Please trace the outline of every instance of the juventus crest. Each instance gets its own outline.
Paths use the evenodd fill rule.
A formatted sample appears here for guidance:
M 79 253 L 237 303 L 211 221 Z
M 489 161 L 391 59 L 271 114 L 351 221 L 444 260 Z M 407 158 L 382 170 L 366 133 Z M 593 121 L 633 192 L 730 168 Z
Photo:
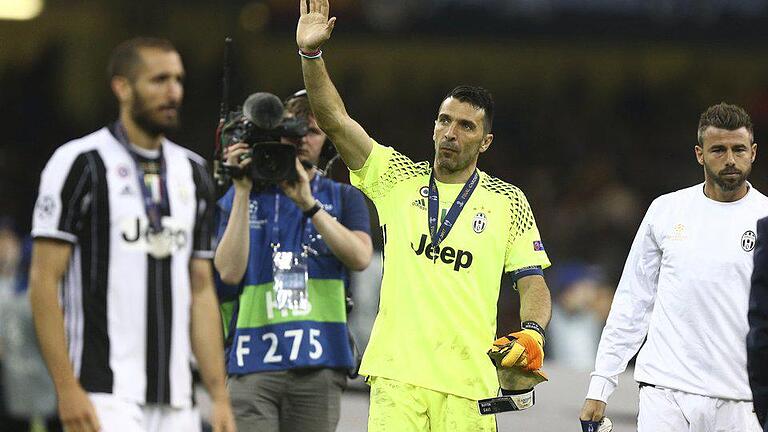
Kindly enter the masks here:
M 756 235 L 753 231 L 749 230 L 742 235 L 741 242 L 742 249 L 747 252 L 749 252 L 753 250 L 755 246 L 756 242 Z
M 487 222 L 487 216 L 482 212 L 478 212 L 475 216 L 472 224 L 474 232 L 479 233 L 483 232 L 486 226 Z

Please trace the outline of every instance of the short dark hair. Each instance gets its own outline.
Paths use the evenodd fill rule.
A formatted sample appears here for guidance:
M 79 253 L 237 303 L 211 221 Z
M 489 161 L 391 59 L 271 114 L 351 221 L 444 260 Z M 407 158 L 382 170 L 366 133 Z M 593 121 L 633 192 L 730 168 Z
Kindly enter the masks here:
M 112 52 L 107 71 L 109 79 L 119 76 L 125 77 L 133 81 L 135 77 L 136 66 L 140 64 L 141 60 L 140 53 L 140 49 L 158 49 L 166 52 L 177 51 L 173 44 L 166 39 L 150 37 L 138 37 L 124 41 L 119 44 Z
M 306 90 L 300 90 L 285 100 L 284 104 L 286 111 L 298 118 L 307 119 L 311 116 L 315 117 L 311 109 L 311 108 Z
M 697 139 L 700 146 L 703 145 L 703 135 L 705 130 L 710 126 L 716 128 L 734 131 L 743 127 L 747 129 L 751 137 L 754 137 L 753 128 L 753 124 L 750 116 L 743 108 L 739 106 L 723 102 L 709 107 L 701 114 L 698 127 Z
M 453 89 L 444 97 L 443 101 L 451 97 L 462 102 L 468 103 L 478 109 L 484 110 L 484 129 L 486 133 L 490 133 L 492 127 L 494 112 L 494 101 L 490 92 L 484 88 L 478 86 L 460 85 Z

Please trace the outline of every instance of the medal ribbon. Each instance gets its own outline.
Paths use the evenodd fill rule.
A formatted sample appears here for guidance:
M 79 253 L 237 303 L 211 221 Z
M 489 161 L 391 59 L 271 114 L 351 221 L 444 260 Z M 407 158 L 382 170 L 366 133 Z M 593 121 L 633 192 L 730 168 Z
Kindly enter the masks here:
M 159 152 L 160 178 L 157 190 L 159 196 L 159 200 L 153 199 L 152 192 L 147 185 L 145 179 L 145 173 L 138 155 L 130 146 L 125 130 L 121 122 L 117 121 L 115 124 L 115 135 L 117 139 L 131 156 L 134 162 L 139 186 L 142 192 L 145 211 L 149 221 L 151 229 L 153 233 L 158 233 L 163 231 L 162 222 L 162 205 L 167 202 L 166 185 L 166 167 L 161 145 Z
M 453 203 L 438 229 L 439 211 L 439 196 L 433 168 L 430 178 L 430 182 L 428 200 L 428 219 L 429 229 L 433 251 L 437 251 L 438 246 L 448 235 L 465 205 L 468 201 L 478 184 L 480 177 L 476 169 L 467 181 Z

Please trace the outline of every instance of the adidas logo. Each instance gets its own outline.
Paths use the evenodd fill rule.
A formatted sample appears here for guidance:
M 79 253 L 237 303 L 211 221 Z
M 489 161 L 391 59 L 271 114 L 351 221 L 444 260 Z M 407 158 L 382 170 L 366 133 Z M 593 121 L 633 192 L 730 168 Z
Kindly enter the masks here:
M 426 200 L 425 198 L 421 198 L 413 201 L 411 205 L 425 211 L 427 210 L 427 205 Z
M 125 185 L 122 189 L 120 193 L 121 196 L 132 196 L 133 194 L 133 192 L 129 185 Z

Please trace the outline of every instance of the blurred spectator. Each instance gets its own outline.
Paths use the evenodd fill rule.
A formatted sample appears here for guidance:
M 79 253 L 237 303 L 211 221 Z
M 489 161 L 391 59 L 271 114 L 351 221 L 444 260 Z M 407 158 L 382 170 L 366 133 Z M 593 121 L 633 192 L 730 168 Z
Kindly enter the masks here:
M 602 329 L 610 309 L 614 289 L 606 283 L 603 272 L 599 267 L 580 263 L 566 263 L 557 267 L 551 280 L 552 284 L 553 308 L 552 319 L 548 327 L 547 353 L 548 357 L 576 369 L 589 370 L 593 365 Z
M 33 418 L 46 418 L 47 432 L 62 431 L 61 426 L 55 415 L 56 401 L 53 386 L 41 358 L 36 342 L 29 301 L 26 293 L 31 243 L 28 238 L 22 241 L 16 233 L 12 221 L 0 217 L 0 429 L 4 432 L 29 432 Z
M 0 218 L 0 301 L 1 301 L 14 294 L 17 289 L 17 275 L 19 268 L 19 264 L 22 257 L 21 250 L 21 243 L 15 231 L 13 222 L 7 218 Z
M 585 162 L 573 176 L 568 185 L 563 185 L 561 189 L 566 193 L 557 204 L 558 208 L 552 225 L 554 249 L 560 253 L 553 262 L 565 260 L 578 259 L 597 264 L 609 275 L 618 276 L 637 227 L 642 217 L 642 207 L 634 191 L 620 180 L 618 172 L 620 165 L 614 161 L 603 159 L 598 159 Z

